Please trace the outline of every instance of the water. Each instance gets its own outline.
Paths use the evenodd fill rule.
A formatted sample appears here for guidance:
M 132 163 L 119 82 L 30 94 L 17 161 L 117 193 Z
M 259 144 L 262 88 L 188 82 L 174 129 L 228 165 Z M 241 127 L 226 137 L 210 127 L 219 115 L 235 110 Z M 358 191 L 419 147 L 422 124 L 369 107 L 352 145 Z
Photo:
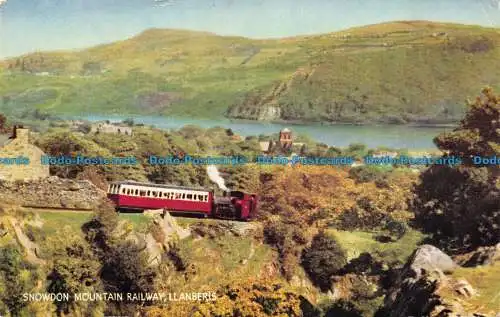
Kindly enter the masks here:
M 281 123 L 272 123 L 255 121 L 222 119 L 218 120 L 209 120 L 185 118 L 142 116 L 133 117 L 135 123 L 141 123 L 164 129 L 178 129 L 185 125 L 192 124 L 205 128 L 218 126 L 231 129 L 238 134 L 244 136 L 276 133 L 286 127 L 290 128 L 294 133 L 308 136 L 317 141 L 333 146 L 343 147 L 353 143 L 362 143 L 372 148 L 383 146 L 393 148 L 424 149 L 434 149 L 433 138 L 443 132 L 452 130 L 452 128 L 434 127 L 415 127 L 392 125 L 375 125 L 365 126 L 343 125 L 327 125 L 315 124 L 297 125 Z M 109 120 L 114 123 L 131 117 L 129 116 L 97 115 L 89 115 L 72 118 L 93 121 Z

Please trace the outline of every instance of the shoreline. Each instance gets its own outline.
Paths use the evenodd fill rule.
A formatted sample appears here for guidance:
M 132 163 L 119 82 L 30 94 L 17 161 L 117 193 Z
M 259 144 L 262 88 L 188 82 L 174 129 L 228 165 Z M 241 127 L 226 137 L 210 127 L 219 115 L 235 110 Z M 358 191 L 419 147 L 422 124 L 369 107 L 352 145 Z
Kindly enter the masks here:
M 144 117 L 149 117 L 159 119 L 168 119 L 172 120 L 179 119 L 198 121 L 214 121 L 236 123 L 263 123 L 287 125 L 302 126 L 312 125 L 321 126 L 340 126 L 381 127 L 387 126 L 421 128 L 454 128 L 458 126 L 459 122 L 437 123 L 421 123 L 417 122 L 399 123 L 390 123 L 378 121 L 370 122 L 357 122 L 359 123 L 340 121 L 316 121 L 284 120 L 259 120 L 240 118 L 230 118 L 223 116 L 219 118 L 215 117 L 211 118 L 176 115 L 170 116 L 164 115 L 156 116 L 152 115 L 136 114 L 96 113 L 90 113 L 86 114 L 55 114 L 55 116 L 64 121 L 71 120 L 81 120 L 85 117 L 107 117 L 112 120 L 119 120 L 132 119 Z

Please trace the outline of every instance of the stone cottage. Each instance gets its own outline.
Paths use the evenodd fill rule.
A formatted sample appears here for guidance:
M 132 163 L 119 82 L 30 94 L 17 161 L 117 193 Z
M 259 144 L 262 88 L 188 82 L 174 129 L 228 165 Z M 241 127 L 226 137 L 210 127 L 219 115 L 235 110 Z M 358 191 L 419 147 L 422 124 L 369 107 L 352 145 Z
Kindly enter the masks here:
M 49 177 L 49 165 L 41 165 L 41 157 L 45 155 L 43 151 L 30 143 L 30 133 L 29 129 L 16 127 L 13 132 L 13 135 L 9 137 L 4 135 L 0 137 L 0 180 L 14 181 L 21 180 L 34 180 Z
M 132 136 L 132 128 L 128 126 L 121 125 L 108 123 L 106 122 L 98 122 L 91 125 L 91 133 L 105 133 L 120 134 Z

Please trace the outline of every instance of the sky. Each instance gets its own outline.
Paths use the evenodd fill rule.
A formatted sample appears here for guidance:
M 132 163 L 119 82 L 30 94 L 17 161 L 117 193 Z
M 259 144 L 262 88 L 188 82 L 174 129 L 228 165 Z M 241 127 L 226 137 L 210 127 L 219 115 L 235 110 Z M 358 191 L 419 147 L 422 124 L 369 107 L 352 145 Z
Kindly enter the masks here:
M 286 0 L 0 0 L 0 58 L 15 56 L 36 51 L 68 49 L 78 49 L 129 38 L 149 28 L 171 28 L 210 31 L 221 35 L 237 35 L 255 38 L 272 38 L 333 32 L 351 27 L 397 20 L 428 20 L 500 27 L 500 0 Z

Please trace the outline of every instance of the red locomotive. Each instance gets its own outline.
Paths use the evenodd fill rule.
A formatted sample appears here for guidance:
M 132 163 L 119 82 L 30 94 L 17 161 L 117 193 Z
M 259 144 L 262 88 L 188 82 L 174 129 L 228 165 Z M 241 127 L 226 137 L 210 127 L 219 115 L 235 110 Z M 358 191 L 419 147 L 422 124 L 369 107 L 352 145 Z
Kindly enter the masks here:
M 234 191 L 226 192 L 224 197 L 215 197 L 214 192 L 211 190 L 200 188 L 126 181 L 111 183 L 108 188 L 108 198 L 114 202 L 117 210 L 124 210 L 141 212 L 147 209 L 167 209 L 170 213 L 191 214 L 196 214 L 208 217 L 231 219 L 248 220 L 255 217 L 257 213 L 257 196 L 253 194 L 248 194 L 238 191 Z

